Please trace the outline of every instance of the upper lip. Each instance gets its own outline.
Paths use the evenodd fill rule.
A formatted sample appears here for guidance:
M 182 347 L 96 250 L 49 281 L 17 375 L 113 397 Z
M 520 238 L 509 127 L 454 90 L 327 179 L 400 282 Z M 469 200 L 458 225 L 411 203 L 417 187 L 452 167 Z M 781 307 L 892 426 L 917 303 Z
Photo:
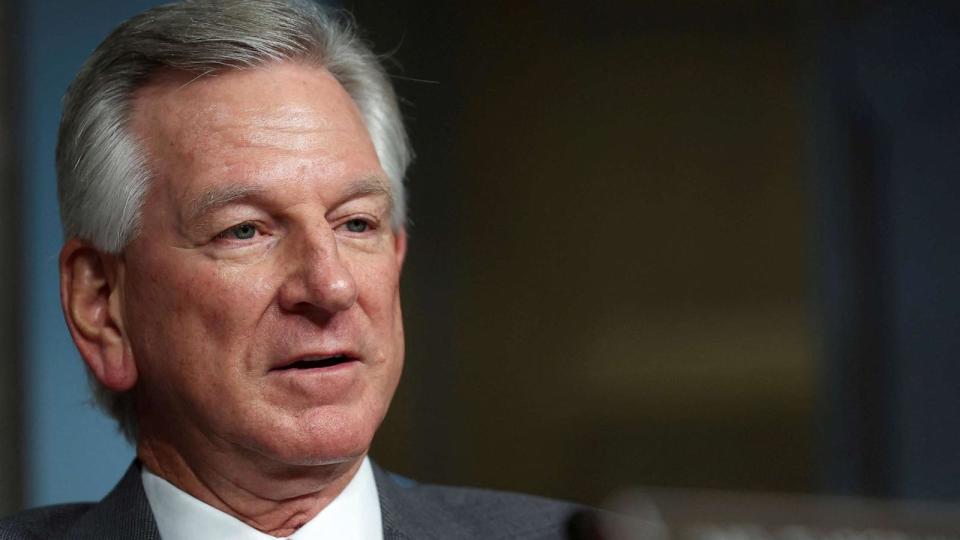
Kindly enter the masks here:
M 338 358 L 342 358 L 346 361 L 353 360 L 358 360 L 359 356 L 356 352 L 344 349 L 345 350 L 337 350 L 322 352 L 310 352 L 287 357 L 281 360 L 276 362 L 271 366 L 270 370 L 278 370 L 290 367 L 299 362 L 308 361 L 317 361 L 330 360 Z

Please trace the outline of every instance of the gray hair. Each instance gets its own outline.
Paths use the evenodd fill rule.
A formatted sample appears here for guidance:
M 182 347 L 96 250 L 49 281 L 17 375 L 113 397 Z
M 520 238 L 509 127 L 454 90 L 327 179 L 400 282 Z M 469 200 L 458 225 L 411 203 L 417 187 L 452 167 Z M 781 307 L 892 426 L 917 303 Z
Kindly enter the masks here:
M 308 0 L 189 0 L 154 8 L 128 20 L 112 32 L 92 54 L 66 92 L 56 155 L 59 205 L 65 237 L 84 239 L 106 253 L 120 253 L 139 232 L 141 207 L 150 179 L 146 155 L 128 129 L 132 96 L 158 69 L 172 69 L 204 75 L 232 69 L 250 69 L 271 62 L 302 60 L 321 65 L 334 76 L 352 98 L 361 113 L 383 169 L 389 178 L 393 205 L 393 226 L 398 229 L 407 221 L 403 179 L 412 155 L 393 88 L 377 57 L 359 37 L 350 18 L 341 12 L 331 12 Z M 114 393 L 92 378 L 97 403 L 114 418 L 130 441 L 136 438 L 137 425 L 132 393 Z

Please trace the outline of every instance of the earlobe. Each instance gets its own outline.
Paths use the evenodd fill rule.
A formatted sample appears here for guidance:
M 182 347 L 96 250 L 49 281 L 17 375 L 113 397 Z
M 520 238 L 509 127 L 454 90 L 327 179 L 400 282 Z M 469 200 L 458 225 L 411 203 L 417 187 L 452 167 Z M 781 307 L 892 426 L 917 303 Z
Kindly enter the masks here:
M 124 330 L 121 303 L 123 272 L 122 262 L 118 257 L 102 253 L 88 243 L 72 238 L 64 245 L 60 255 L 60 275 L 61 301 L 67 325 L 81 355 L 99 382 L 113 391 L 126 391 L 133 387 L 137 379 L 137 369 Z

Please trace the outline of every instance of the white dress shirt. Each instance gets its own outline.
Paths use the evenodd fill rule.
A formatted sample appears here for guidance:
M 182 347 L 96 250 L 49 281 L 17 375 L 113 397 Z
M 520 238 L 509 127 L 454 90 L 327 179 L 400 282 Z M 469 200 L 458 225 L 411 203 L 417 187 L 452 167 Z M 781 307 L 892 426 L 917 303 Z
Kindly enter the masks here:
M 278 538 L 259 531 L 234 517 L 202 502 L 142 467 L 142 482 L 162 540 L 274 540 Z M 382 540 L 382 525 L 378 494 L 370 461 L 366 457 L 354 477 L 340 494 L 326 507 L 312 519 L 287 538 L 291 540 Z

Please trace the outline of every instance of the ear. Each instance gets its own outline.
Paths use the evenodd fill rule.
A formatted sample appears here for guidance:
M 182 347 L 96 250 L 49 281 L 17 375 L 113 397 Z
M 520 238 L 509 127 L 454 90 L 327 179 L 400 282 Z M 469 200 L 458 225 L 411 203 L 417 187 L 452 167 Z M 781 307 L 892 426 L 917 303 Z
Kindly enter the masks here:
M 395 253 L 398 268 L 402 270 L 403 265 L 407 249 L 408 236 L 405 227 L 401 227 L 394 231 Z
M 61 302 L 69 330 L 82 357 L 100 383 L 114 391 L 126 391 L 133 387 L 137 379 L 137 369 L 125 336 L 121 308 L 123 273 L 123 263 L 119 257 L 103 253 L 84 241 L 71 238 L 61 250 L 59 262 Z

